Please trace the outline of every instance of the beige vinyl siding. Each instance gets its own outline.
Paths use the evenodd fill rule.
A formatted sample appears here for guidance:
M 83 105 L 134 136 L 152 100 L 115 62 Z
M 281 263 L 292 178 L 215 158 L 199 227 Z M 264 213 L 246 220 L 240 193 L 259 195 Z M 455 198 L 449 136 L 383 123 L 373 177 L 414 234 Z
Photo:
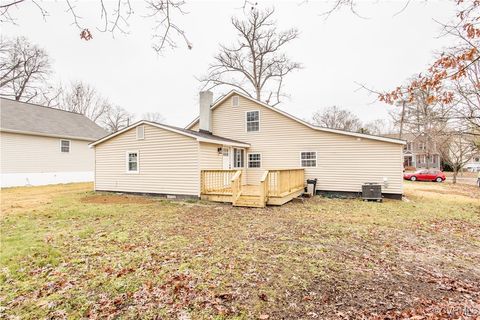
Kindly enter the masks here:
M 94 170 L 94 151 L 88 145 L 89 141 L 66 139 L 63 140 L 70 140 L 70 152 L 66 153 L 61 152 L 60 144 L 61 138 L 48 137 L 42 136 L 3 132 L 0 132 L 1 160 L 1 174 L 26 173 L 70 172 L 85 172 Z
M 262 159 L 262 168 L 247 168 L 247 183 L 252 184 L 258 184 L 261 175 L 264 170 L 276 168 L 300 168 L 300 151 L 317 151 L 317 168 L 305 168 L 306 178 L 319 178 L 317 186 L 319 190 L 360 192 L 363 182 L 373 182 L 382 183 L 382 189 L 386 193 L 402 193 L 403 145 L 315 130 L 283 115 L 240 96 L 239 107 L 232 107 L 231 96 L 213 110 L 213 134 L 249 143 L 251 147 L 247 149 L 247 153 L 261 153 Z M 247 132 L 245 125 L 246 111 L 260 110 L 260 132 Z M 388 179 L 388 187 L 383 185 L 384 178 Z M 192 129 L 198 129 L 198 123 Z
M 131 129 L 102 143 L 96 145 L 95 187 L 98 190 L 168 194 L 189 195 L 199 196 L 199 144 L 196 139 L 153 126 L 145 125 L 145 138 L 141 140 L 136 140 L 136 128 Z M 126 151 L 139 151 L 139 173 L 127 173 L 126 160 Z
M 222 148 L 222 145 L 213 144 L 209 143 L 203 143 L 203 141 L 200 145 L 200 169 L 206 170 L 211 169 L 223 169 L 223 155 L 218 153 L 218 148 Z

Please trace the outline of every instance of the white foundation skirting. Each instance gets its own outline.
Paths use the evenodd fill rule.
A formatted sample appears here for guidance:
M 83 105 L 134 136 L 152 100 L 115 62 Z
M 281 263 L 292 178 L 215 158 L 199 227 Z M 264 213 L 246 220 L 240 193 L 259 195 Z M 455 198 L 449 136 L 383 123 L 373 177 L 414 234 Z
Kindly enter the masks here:
M 23 186 L 33 186 L 53 184 L 69 183 L 78 182 L 89 182 L 94 180 L 94 175 L 93 171 L 87 171 L 85 172 L 57 172 L 35 173 L 18 173 L 0 174 L 0 184 L 2 188 L 6 187 Z

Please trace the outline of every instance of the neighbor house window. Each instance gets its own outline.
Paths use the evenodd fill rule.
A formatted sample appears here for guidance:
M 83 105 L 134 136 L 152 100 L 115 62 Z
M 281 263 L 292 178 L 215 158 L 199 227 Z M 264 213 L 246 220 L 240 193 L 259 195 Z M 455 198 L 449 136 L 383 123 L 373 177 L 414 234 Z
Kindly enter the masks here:
M 259 131 L 259 111 L 251 111 L 246 113 L 246 128 L 247 132 L 255 132 Z
M 261 166 L 261 155 L 257 153 L 252 153 L 248 154 L 248 167 L 251 168 L 260 168 Z
M 426 160 L 426 156 L 424 155 L 417 155 L 416 158 L 416 163 L 419 164 L 423 164 L 421 165 L 425 164 Z
M 304 167 L 316 167 L 317 165 L 317 156 L 316 152 L 301 152 L 301 166 Z
M 64 153 L 69 153 L 70 151 L 70 141 L 68 140 L 61 140 L 61 152 Z
M 142 125 L 138 126 L 137 125 L 136 132 L 136 136 L 137 140 L 143 140 L 144 138 L 144 126 Z
M 135 151 L 131 152 L 127 152 L 127 172 L 130 173 L 138 173 L 139 171 L 139 156 L 138 151 Z
M 233 107 L 237 107 L 239 104 L 239 96 L 233 96 L 232 99 L 232 105 Z
M 244 150 L 242 149 L 236 149 L 235 147 L 234 152 L 234 167 L 237 168 L 243 168 L 244 166 Z

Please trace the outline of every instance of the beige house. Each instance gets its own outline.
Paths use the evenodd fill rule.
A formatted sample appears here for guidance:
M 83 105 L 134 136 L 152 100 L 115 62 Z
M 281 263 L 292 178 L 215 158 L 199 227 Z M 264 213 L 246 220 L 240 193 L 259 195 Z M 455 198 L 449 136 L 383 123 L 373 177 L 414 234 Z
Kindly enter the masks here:
M 213 103 L 211 92 L 201 92 L 200 97 L 200 116 L 184 129 L 146 121 L 140 121 L 125 129 L 92 143 L 95 150 L 95 190 L 161 194 L 172 196 L 192 196 L 217 201 L 231 202 L 236 205 L 263 206 L 267 204 L 282 204 L 303 192 L 306 179 L 317 178 L 317 192 L 341 192 L 358 194 L 365 182 L 380 182 L 384 196 L 400 198 L 402 194 L 403 147 L 405 142 L 401 140 L 317 127 L 296 118 L 276 108 L 267 105 L 236 91 L 232 91 Z
M 94 181 L 94 153 L 88 144 L 106 135 L 104 130 L 83 115 L 38 105 L 0 98 L 0 161 L 1 165 L 0 178 L 1 187 L 7 187 L 33 185 L 40 185 L 75 182 Z

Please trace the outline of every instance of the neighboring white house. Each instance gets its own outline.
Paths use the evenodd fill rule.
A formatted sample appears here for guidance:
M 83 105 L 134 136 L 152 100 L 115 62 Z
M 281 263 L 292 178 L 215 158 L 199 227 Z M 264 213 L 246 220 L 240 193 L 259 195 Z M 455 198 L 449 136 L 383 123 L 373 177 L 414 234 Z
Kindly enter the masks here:
M 140 121 L 116 133 L 94 142 L 96 158 L 95 175 L 95 189 L 99 191 L 115 191 L 201 197 L 212 200 L 231 202 L 244 205 L 262 206 L 266 204 L 281 204 L 302 192 L 307 178 L 318 178 L 317 191 L 359 193 L 366 182 L 381 183 L 384 196 L 400 198 L 402 194 L 403 172 L 403 148 L 405 141 L 396 139 L 318 127 L 298 119 L 278 109 L 265 104 L 236 91 L 232 91 L 213 104 L 211 92 L 201 92 L 200 97 L 200 116 L 184 129 L 147 121 Z
M 94 152 L 88 144 L 106 135 L 105 131 L 88 118 L 80 114 L 38 105 L 0 98 L 0 161 L 1 165 L 0 178 L 1 187 L 39 185 L 74 182 L 93 181 L 94 159 Z
M 467 171 L 477 172 L 480 171 L 480 153 L 478 153 L 474 155 L 464 167 Z

